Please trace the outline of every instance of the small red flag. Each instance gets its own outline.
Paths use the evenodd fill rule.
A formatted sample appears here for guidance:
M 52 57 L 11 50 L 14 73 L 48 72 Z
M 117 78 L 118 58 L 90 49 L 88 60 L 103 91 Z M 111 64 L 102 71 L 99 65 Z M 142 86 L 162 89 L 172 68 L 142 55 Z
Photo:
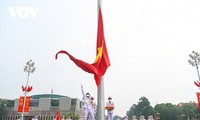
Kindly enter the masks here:
M 200 93 L 199 92 L 195 93 L 197 94 L 198 105 L 199 111 L 200 109 Z
M 110 65 L 110 62 L 107 51 L 106 44 L 104 37 L 103 22 L 102 15 L 100 7 L 99 10 L 98 25 L 97 40 L 96 57 L 96 58 L 93 64 L 90 64 L 81 60 L 77 59 L 70 54 L 66 51 L 62 50 L 57 53 L 55 57 L 56 59 L 58 58 L 58 54 L 60 54 L 60 53 L 68 55 L 71 60 L 79 67 L 83 70 L 89 73 L 90 73 L 94 74 L 95 82 L 96 80 L 96 84 L 99 88 L 100 84 L 100 80 L 101 78 L 105 73 L 107 69 Z
M 56 120 L 61 120 L 60 114 L 59 110 L 56 115 Z

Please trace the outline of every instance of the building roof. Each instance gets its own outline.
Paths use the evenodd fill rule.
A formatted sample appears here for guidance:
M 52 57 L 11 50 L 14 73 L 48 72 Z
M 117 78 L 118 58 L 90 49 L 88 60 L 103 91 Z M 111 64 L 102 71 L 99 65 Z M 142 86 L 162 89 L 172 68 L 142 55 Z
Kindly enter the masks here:
M 30 96 L 32 98 L 30 99 L 34 99 L 47 98 L 56 98 L 67 97 L 69 96 L 65 96 L 56 94 L 39 94 Z

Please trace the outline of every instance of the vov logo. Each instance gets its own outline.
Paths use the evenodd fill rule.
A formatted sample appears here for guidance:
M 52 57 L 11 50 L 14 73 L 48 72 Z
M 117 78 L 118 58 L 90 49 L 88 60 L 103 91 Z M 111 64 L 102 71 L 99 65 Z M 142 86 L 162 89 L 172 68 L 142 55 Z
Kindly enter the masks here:
M 8 10 L 13 18 L 17 17 L 22 18 L 29 18 L 27 17 L 35 18 L 39 11 L 40 7 L 7 7 Z

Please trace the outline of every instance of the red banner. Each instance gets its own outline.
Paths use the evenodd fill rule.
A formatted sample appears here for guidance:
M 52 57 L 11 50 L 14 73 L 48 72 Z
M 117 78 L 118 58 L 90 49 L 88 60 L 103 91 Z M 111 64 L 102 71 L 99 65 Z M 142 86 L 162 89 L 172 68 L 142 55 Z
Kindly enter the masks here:
M 26 99 L 25 105 L 24 112 L 28 112 L 29 111 L 30 101 L 30 96 L 27 96 Z
M 18 112 L 22 112 L 23 107 L 24 97 L 20 97 L 18 107 Z
M 200 93 L 196 93 L 197 95 L 198 103 L 198 107 L 200 111 Z
M 18 112 L 22 112 L 23 110 L 24 100 L 24 96 L 21 96 L 19 100 L 18 111 Z M 24 112 L 28 112 L 29 111 L 30 101 L 30 96 L 26 96 L 25 104 L 24 111 Z

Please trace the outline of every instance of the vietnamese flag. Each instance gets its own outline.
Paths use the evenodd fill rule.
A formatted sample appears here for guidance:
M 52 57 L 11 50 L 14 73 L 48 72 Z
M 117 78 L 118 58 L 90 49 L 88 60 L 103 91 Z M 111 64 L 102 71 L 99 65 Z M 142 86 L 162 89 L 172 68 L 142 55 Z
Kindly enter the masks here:
M 96 57 L 94 63 L 90 64 L 81 60 L 77 59 L 67 52 L 68 51 L 63 50 L 59 51 L 56 55 L 56 59 L 58 58 L 58 54 L 64 54 L 68 55 L 71 60 L 79 67 L 83 70 L 89 73 L 90 73 L 94 74 L 95 82 L 96 80 L 96 84 L 99 88 L 100 84 L 101 76 L 103 76 L 105 73 L 107 69 L 110 65 L 110 62 L 109 57 L 107 51 L 106 44 L 104 36 L 103 22 L 101 9 L 99 8 L 98 26 L 97 36 L 97 40 Z
M 93 64 L 99 71 L 101 73 L 104 75 L 107 69 L 110 65 L 110 63 L 109 56 L 108 56 L 106 44 L 104 35 L 103 22 L 101 9 L 99 6 L 99 10 L 98 25 L 97 41 L 96 57 L 95 62 Z M 100 85 L 100 82 L 101 76 L 95 75 L 95 78 L 97 85 Z

